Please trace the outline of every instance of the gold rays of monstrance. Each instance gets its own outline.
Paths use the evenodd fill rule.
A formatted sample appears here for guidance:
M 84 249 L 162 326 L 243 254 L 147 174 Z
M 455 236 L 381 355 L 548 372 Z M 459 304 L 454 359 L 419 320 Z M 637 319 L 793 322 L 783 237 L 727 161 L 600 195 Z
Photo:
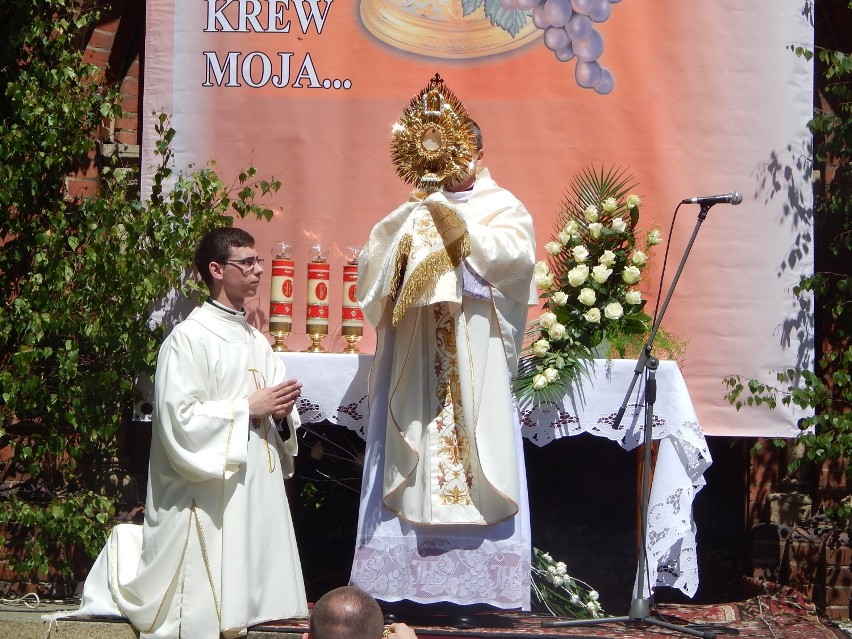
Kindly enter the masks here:
M 475 136 L 471 126 L 471 119 L 461 102 L 445 84 L 443 79 L 436 73 L 426 86 L 412 99 L 393 127 L 391 147 L 392 160 L 398 174 L 402 180 L 427 192 L 433 192 L 468 175 L 470 171 L 470 165 L 478 153 Z

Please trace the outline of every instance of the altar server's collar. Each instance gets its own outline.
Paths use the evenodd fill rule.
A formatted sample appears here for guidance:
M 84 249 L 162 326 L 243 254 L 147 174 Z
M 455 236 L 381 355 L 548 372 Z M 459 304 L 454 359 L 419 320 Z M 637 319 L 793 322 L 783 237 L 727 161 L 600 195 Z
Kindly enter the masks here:
M 244 317 L 246 314 L 244 309 L 238 311 L 226 306 L 215 300 L 211 298 L 207 298 L 206 302 L 212 305 L 213 307 L 226 312 L 232 315 L 236 316 L 240 316 Z

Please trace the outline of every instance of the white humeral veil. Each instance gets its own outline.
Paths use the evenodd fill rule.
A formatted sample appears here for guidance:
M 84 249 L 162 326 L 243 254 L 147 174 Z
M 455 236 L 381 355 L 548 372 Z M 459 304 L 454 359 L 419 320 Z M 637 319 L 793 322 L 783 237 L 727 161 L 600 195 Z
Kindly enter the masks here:
M 418 193 L 377 225 L 361 254 L 358 293 L 367 319 L 377 327 L 378 343 L 370 380 L 370 413 L 356 547 L 351 582 L 385 601 L 485 603 L 501 608 L 529 609 L 531 540 L 523 452 L 518 415 L 511 393 L 511 376 L 516 368 L 529 305 L 537 303 L 532 281 L 535 247 L 530 215 L 512 194 L 498 186 L 484 169 L 469 195 Z M 452 269 L 434 267 L 443 262 L 434 256 L 466 243 L 469 249 Z M 440 237 L 430 219 L 448 211 L 452 238 Z M 404 251 L 404 274 L 397 268 Z M 424 284 L 423 271 L 435 276 Z
M 299 418 L 295 412 L 288 418 L 289 436 L 284 442 L 271 420 L 250 424 L 247 396 L 257 388 L 274 385 L 286 379 L 284 368 L 263 335 L 238 316 L 205 303 L 174 329 L 161 346 L 155 382 L 155 405 L 145 520 L 143 525 L 116 525 L 86 581 L 79 616 L 106 615 L 126 617 L 144 638 L 213 638 L 245 635 L 249 626 L 271 620 L 307 616 L 308 610 L 299 557 L 283 480 L 292 475 Z

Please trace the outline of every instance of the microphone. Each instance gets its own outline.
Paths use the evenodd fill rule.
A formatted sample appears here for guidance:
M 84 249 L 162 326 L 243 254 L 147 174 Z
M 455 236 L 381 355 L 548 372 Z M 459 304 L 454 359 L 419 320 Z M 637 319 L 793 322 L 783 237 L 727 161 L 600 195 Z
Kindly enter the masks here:
M 721 195 L 695 197 L 682 200 L 682 204 L 697 204 L 710 206 L 711 205 L 719 203 L 725 203 L 735 205 L 742 203 L 742 195 L 738 192 L 735 191 L 730 193 Z

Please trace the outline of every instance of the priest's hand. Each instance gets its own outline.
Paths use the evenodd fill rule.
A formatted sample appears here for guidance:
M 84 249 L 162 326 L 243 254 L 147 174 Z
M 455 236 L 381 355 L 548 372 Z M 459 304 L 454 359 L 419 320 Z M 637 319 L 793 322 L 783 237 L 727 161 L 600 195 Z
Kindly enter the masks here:
M 467 227 L 461 210 L 450 202 L 442 193 L 433 193 L 423 200 L 423 204 L 431 215 L 434 224 L 446 245 L 459 241 L 467 232 Z
M 274 419 L 279 420 L 291 413 L 301 393 L 302 384 L 295 380 L 287 380 L 277 385 L 257 390 L 248 396 L 249 412 L 251 418 L 263 418 L 271 415 Z
M 413 629 L 404 623 L 391 623 L 385 630 L 383 637 L 389 639 L 418 639 Z

